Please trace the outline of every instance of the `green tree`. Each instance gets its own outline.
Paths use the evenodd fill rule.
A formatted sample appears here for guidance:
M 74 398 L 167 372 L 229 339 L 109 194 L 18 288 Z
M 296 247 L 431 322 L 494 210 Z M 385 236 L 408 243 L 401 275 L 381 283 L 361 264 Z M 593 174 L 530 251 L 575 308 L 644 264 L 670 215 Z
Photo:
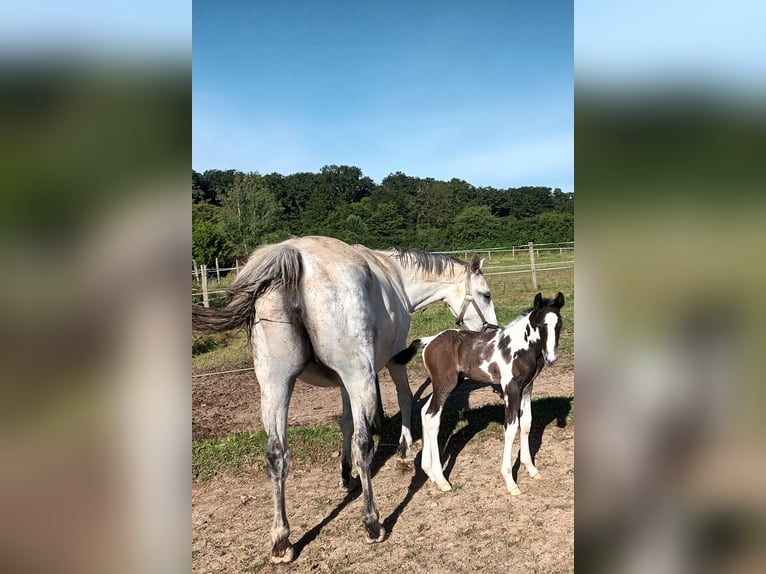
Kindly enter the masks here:
M 562 189 L 557 188 L 552 191 L 552 199 L 554 208 L 557 212 L 574 214 L 574 194 L 562 192 Z
M 301 172 L 285 176 L 275 173 L 264 176 L 264 181 L 282 207 L 284 218 L 290 233 L 297 235 L 306 235 L 301 223 L 301 217 L 304 210 L 312 193 L 319 189 L 319 174 L 307 172 Z
M 531 241 L 538 243 L 550 243 L 574 241 L 574 216 L 571 214 L 551 212 L 547 212 L 532 217 L 519 220 L 507 219 L 502 223 L 500 233 L 505 243 L 518 246 L 524 245 Z
M 257 172 L 238 176 L 230 189 L 222 198 L 222 224 L 227 235 L 239 255 L 248 254 L 259 245 L 286 236 L 287 232 L 282 217 L 282 209 L 271 191 L 266 187 L 262 177 Z
M 331 212 L 331 209 L 326 196 L 322 191 L 314 190 L 309 197 L 304 208 L 300 214 L 299 225 L 299 235 L 311 235 L 327 233 L 327 219 Z
M 410 244 L 412 235 L 409 231 L 405 214 L 398 205 L 391 203 L 383 202 L 375 205 L 367 222 L 370 236 L 370 247 L 383 248 L 394 246 L 406 246 Z
M 375 185 L 373 181 L 368 177 L 363 176 L 362 170 L 358 167 L 342 165 L 327 165 L 321 168 L 318 190 L 324 193 L 329 209 L 332 210 L 341 205 L 359 201 L 370 194 Z
M 455 218 L 451 226 L 452 248 L 490 247 L 497 242 L 500 229 L 500 221 L 491 212 L 489 206 L 469 206 L 462 210 Z
M 233 264 L 234 256 L 233 249 L 220 225 L 215 224 L 208 221 L 199 221 L 192 224 L 192 255 L 198 264 L 204 264 L 211 267 L 217 257 L 220 266 L 228 266 Z
M 192 169 L 192 194 L 193 202 L 206 202 L 216 205 L 221 205 L 221 196 L 226 193 L 233 184 L 236 178 L 242 174 L 236 170 L 223 170 L 213 169 L 207 170 L 201 174 Z

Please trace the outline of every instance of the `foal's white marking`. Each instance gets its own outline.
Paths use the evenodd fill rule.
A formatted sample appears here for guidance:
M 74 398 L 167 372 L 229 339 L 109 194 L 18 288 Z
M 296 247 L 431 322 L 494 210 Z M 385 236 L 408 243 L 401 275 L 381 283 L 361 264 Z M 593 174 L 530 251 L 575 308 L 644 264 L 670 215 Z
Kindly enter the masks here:
M 545 317 L 544 321 L 547 328 L 547 336 L 546 345 L 544 351 L 544 357 L 549 364 L 555 363 L 557 359 L 556 350 L 556 339 L 555 328 L 559 319 L 557 315 L 552 312 L 548 312 Z
M 497 364 L 500 370 L 501 384 L 504 385 L 512 378 L 512 363 L 519 351 L 528 350 L 531 344 L 537 342 L 540 338 L 540 334 L 539 329 L 533 329 L 528 321 L 528 313 L 517 318 L 511 323 L 497 332 L 497 333 L 490 343 L 494 345 L 494 350 L 489 359 L 482 362 L 479 368 L 490 377 L 489 369 L 489 365 L 493 363 Z M 510 336 L 510 344 L 511 358 L 509 362 L 505 360 L 499 347 L 501 338 Z M 530 331 L 529 335 L 525 337 L 527 326 L 529 326 Z
M 423 435 L 423 447 L 421 457 L 421 468 L 429 477 L 431 481 L 436 483 L 440 490 L 445 492 L 452 490 L 451 486 L 444 476 L 442 470 L 438 444 L 438 435 L 442 411 L 441 407 L 433 416 L 427 413 L 431 403 L 432 395 L 425 404 L 421 412 Z

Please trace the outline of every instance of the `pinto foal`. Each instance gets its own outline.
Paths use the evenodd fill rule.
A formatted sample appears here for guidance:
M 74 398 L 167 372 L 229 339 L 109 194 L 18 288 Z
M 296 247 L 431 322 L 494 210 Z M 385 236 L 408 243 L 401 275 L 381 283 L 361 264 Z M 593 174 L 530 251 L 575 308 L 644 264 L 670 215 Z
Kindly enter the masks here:
M 521 491 L 512 476 L 512 445 L 520 422 L 520 458 L 532 478 L 539 479 L 541 475 L 532 462 L 528 439 L 532 421 L 531 404 L 532 383 L 544 366 L 555 364 L 562 321 L 559 311 L 564 304 L 564 296 L 560 291 L 554 299 L 544 299 L 540 293 L 535 296 L 533 309 L 500 330 L 477 332 L 453 329 L 444 331 L 433 337 L 418 339 L 394 358 L 399 362 L 408 362 L 419 348 L 423 348 L 423 360 L 434 390 L 422 410 L 423 444 L 421 466 L 430 479 L 443 491 L 451 491 L 451 486 L 443 475 L 437 439 L 443 406 L 458 382 L 460 373 L 476 381 L 499 384 L 503 390 L 505 405 L 505 444 L 501 472 L 511 495 L 519 495 Z

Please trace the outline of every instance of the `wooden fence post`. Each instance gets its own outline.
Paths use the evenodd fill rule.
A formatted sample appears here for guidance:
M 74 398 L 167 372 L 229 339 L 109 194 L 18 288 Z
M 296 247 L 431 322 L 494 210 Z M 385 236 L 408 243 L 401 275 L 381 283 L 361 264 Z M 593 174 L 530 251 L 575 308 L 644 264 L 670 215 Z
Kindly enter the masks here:
M 200 269 L 201 275 L 202 284 L 203 306 L 205 307 L 209 307 L 208 285 L 207 278 L 207 269 L 205 265 L 201 265 Z
M 515 247 L 516 246 L 512 247 L 512 258 L 515 259 Z
M 220 273 L 218 259 L 216 256 L 215 261 L 216 271 L 217 281 L 220 282 Z
M 193 267 L 195 279 L 199 284 L 199 272 L 196 260 L 193 259 Z
M 235 258 L 235 264 L 236 274 L 238 277 L 239 273 L 239 266 L 238 259 Z
M 535 264 L 535 253 L 534 246 L 533 242 L 529 242 L 528 245 L 530 259 L 531 265 L 531 271 L 533 287 L 536 290 L 538 287 Z

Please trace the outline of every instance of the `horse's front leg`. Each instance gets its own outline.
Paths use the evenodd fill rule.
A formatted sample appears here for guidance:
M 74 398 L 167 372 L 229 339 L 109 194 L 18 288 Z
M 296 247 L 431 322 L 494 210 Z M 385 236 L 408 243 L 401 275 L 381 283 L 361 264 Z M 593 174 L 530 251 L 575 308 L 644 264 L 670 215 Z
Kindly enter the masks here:
M 399 459 L 399 463 L 407 467 L 411 467 L 412 451 L 411 416 L 413 396 L 409 383 L 405 365 L 398 364 L 392 361 L 387 366 L 389 372 L 395 384 L 397 393 L 397 397 L 401 415 L 401 430 L 400 439 L 397 451 Z
M 358 480 L 353 480 L 351 474 L 352 467 L 351 454 L 351 448 L 352 436 L 354 429 L 354 425 L 350 402 L 348 393 L 344 387 L 341 387 L 342 408 L 341 421 L 342 441 L 341 468 L 341 476 L 339 486 L 341 490 L 349 492 L 359 488 L 360 485 Z

